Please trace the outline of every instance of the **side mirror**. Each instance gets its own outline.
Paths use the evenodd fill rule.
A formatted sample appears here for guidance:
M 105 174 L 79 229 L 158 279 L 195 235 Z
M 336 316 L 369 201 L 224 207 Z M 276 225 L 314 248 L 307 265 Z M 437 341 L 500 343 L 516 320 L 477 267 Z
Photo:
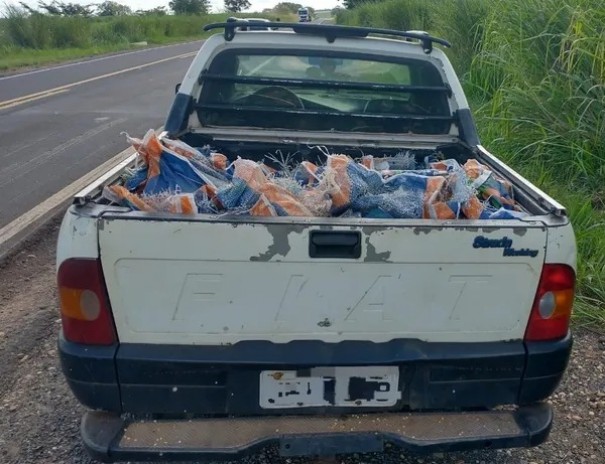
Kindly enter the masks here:
M 175 87 L 175 93 L 176 95 L 179 91 L 181 86 L 181 83 L 178 83 Z

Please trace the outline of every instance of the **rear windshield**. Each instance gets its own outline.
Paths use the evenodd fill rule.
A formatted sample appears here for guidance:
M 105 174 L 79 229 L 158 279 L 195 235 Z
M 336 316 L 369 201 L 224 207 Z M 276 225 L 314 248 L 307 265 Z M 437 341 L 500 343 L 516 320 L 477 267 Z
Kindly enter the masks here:
M 228 51 L 217 56 L 202 76 L 203 86 L 197 109 L 201 124 L 205 126 L 229 126 L 324 131 L 404 133 L 447 134 L 453 121 L 447 98 L 448 91 L 438 71 L 431 63 L 421 60 L 390 61 L 347 55 L 323 55 L 300 52 L 286 54 Z

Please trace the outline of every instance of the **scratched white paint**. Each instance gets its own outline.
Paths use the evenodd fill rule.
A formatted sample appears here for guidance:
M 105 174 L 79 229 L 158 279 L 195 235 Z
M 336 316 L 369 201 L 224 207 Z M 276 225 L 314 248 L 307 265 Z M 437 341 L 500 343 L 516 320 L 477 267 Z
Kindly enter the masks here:
M 242 340 L 267 340 L 285 342 L 297 339 L 316 339 L 331 342 L 346 340 L 387 341 L 396 338 L 418 338 L 429 341 L 490 341 L 522 338 L 542 267 L 547 234 L 544 228 L 525 225 L 522 233 L 515 233 L 516 221 L 486 232 L 458 227 L 423 229 L 407 226 L 362 229 L 362 256 L 358 259 L 309 259 L 309 231 L 318 228 L 310 225 L 292 230 L 292 225 L 232 224 L 217 222 L 154 222 L 116 219 L 103 221 L 98 243 L 120 341 L 127 342 L 210 344 L 235 343 Z M 474 239 L 481 234 L 490 239 L 510 238 L 515 249 L 535 250 L 536 256 L 503 256 L 503 248 L 473 248 Z

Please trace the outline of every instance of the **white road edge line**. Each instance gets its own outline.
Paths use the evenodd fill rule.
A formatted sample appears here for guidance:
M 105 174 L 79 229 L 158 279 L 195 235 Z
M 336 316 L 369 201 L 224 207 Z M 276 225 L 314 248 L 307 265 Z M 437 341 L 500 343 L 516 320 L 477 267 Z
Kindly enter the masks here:
M 166 48 L 180 46 L 200 42 L 206 39 L 201 39 L 193 41 L 148 48 L 121 53 L 118 53 L 91 59 L 78 61 L 72 63 L 68 63 L 60 65 L 46 67 L 39 69 L 4 76 L 0 76 L 0 81 L 17 78 L 65 68 L 85 64 L 103 61 L 124 56 L 143 53 Z
M 0 229 L 0 250 L 7 243 L 23 231 L 30 227 L 38 221 L 45 218 L 51 211 L 60 206 L 74 196 L 88 185 L 99 178 L 107 171 L 121 163 L 135 153 L 133 148 L 129 147 L 61 190 L 39 204 L 24 214 Z

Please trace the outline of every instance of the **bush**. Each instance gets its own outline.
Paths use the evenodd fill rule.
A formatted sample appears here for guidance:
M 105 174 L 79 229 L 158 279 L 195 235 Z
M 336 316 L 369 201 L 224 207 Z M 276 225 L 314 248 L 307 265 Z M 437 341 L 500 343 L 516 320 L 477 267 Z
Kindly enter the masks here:
M 54 20 L 50 35 L 51 39 L 51 44 L 49 48 L 86 48 L 91 46 L 91 38 L 90 21 L 85 18 L 79 17 L 67 17 L 65 18 L 48 18 Z M 43 27 L 48 24 L 48 21 L 42 20 L 40 26 Z M 47 47 L 38 47 L 42 49 Z

